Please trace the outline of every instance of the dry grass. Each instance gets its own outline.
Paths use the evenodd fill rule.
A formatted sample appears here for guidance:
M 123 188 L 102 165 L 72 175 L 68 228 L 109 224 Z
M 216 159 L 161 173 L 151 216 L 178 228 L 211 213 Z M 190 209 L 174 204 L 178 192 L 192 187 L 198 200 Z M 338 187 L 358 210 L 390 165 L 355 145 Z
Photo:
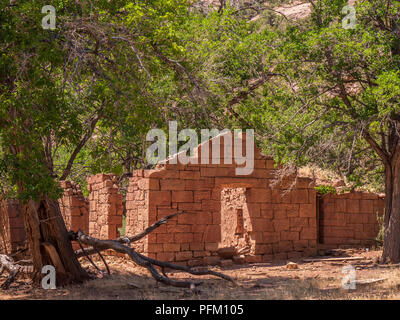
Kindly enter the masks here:
M 356 268 L 356 279 L 369 279 L 386 278 L 385 281 L 373 284 L 358 284 L 355 290 L 347 290 L 342 288 L 343 267 L 351 262 L 322 262 L 305 263 L 298 261 L 299 269 L 293 270 L 286 269 L 286 261 L 278 262 L 269 264 L 239 265 L 224 269 L 223 272 L 238 280 L 239 286 L 235 287 L 226 281 L 205 276 L 201 277 L 203 281 L 199 293 L 194 293 L 187 289 L 179 289 L 156 283 L 145 270 L 136 266 L 129 260 L 122 258 L 110 256 L 107 259 L 112 270 L 112 276 L 87 282 L 83 284 L 52 290 L 44 290 L 31 287 L 23 281 L 16 283 L 9 291 L 0 293 L 0 299 L 77 299 L 81 300 L 94 299 L 160 299 L 164 300 L 193 299 L 219 299 L 223 300 L 250 299 L 400 299 L 400 267 L 384 267 L 374 262 L 381 252 L 377 250 L 366 252 L 352 250 L 349 255 L 362 255 L 366 259 L 350 263 Z M 168 275 L 178 278 L 193 278 L 184 273 L 176 272 Z

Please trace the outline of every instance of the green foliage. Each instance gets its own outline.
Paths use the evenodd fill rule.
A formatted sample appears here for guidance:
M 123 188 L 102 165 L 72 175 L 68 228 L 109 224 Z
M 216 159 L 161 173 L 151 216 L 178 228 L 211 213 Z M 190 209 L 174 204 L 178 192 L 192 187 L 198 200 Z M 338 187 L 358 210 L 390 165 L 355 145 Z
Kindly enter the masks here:
M 58 1 L 54 3 L 57 13 L 57 29 L 53 31 L 41 29 L 41 1 L 19 1 L 11 7 L 8 0 L 1 0 L 0 19 L 0 188 L 25 200 L 45 195 L 59 197 L 58 179 L 71 179 L 84 185 L 86 175 L 107 171 L 120 175 L 145 166 L 146 132 L 155 127 L 167 130 L 168 120 L 176 120 L 180 128 L 253 128 L 260 143 L 266 153 L 274 154 L 278 161 L 300 165 L 315 164 L 324 169 L 333 169 L 355 186 L 368 185 L 381 192 L 383 167 L 381 155 L 371 151 L 371 138 L 382 149 L 399 112 L 400 84 L 400 40 L 389 21 L 398 21 L 399 3 L 379 1 L 356 2 L 357 24 L 355 29 L 343 29 L 341 25 L 341 11 L 347 0 L 315 1 L 309 18 L 294 23 L 268 9 L 249 21 L 249 9 L 227 6 L 222 10 L 212 10 L 207 13 L 195 9 L 189 0 L 117 1 L 102 0 L 87 4 L 74 1 Z M 273 0 L 271 7 L 280 4 Z
M 377 237 L 376 235 L 376 240 L 381 244 L 383 244 L 384 240 L 385 223 L 384 222 L 384 215 L 381 215 L 381 216 L 377 213 L 376 215 L 377 221 L 379 225 L 379 231 Z
M 316 186 L 315 189 L 319 194 L 329 194 L 329 193 L 333 194 L 337 194 L 336 188 L 332 186 L 327 185 L 323 185 L 321 186 Z

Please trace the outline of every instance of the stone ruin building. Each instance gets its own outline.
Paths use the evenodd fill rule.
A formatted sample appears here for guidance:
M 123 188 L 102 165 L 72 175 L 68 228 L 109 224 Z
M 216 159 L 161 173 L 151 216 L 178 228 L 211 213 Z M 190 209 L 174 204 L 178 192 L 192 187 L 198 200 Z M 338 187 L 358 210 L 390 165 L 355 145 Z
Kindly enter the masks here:
M 157 259 L 191 266 L 208 264 L 251 263 L 293 259 L 314 255 L 319 247 L 358 246 L 373 244 L 380 227 L 376 217 L 384 213 L 384 198 L 376 194 L 359 192 L 318 195 L 312 179 L 296 176 L 287 177 L 277 183 L 275 176 L 276 168 L 273 158 L 262 155 L 258 148 L 254 146 L 254 169 L 250 175 L 237 175 L 235 169 L 239 167 L 234 161 L 230 164 L 222 161 L 223 155 L 232 146 L 220 135 L 197 147 L 194 155 L 199 157 L 209 149 L 209 161 L 193 164 L 175 163 L 173 156 L 158 164 L 153 170 L 134 170 L 126 195 L 119 194 L 115 176 L 107 174 L 98 174 L 87 178 L 89 197 L 85 199 L 79 186 L 66 180 L 61 183 L 64 193 L 60 201 L 60 207 L 68 229 L 76 230 L 80 229 L 92 236 L 102 239 L 118 238 L 124 212 L 126 216 L 126 235 L 132 235 L 140 232 L 158 220 L 177 211 L 185 211 L 157 229 L 135 245 L 138 251 Z M 6 230 L 0 237 L 0 252 L 12 252 L 24 241 L 25 236 L 22 218 L 17 201 L 3 201 L 0 213 L 0 225 Z M 220 146 L 221 156 L 215 155 L 211 152 L 212 143 Z M 246 140 L 242 135 L 242 147 L 245 154 Z M 217 158 L 221 158 L 220 164 L 214 162 Z

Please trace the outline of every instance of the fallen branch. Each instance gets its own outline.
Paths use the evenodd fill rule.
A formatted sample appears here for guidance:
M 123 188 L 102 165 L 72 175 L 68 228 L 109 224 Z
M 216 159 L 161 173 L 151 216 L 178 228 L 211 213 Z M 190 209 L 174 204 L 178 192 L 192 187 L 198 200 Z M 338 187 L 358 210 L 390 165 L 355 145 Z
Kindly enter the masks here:
M 364 257 L 339 257 L 335 258 L 318 258 L 304 259 L 301 261 L 306 262 L 315 262 L 332 261 L 345 261 L 358 260 L 362 260 L 366 258 Z
M 384 281 L 388 278 L 381 278 L 377 279 L 365 279 L 355 280 L 354 282 L 357 284 L 370 284 Z
M 185 213 L 185 211 L 180 211 L 173 213 L 164 217 L 138 234 L 135 235 L 131 237 L 121 237 L 114 240 L 115 241 L 123 244 L 127 244 L 130 245 L 130 243 L 135 242 L 143 238 L 157 228 L 162 225 L 167 223 L 170 219 L 178 215 Z M 91 255 L 99 252 L 107 249 L 93 248 L 88 248 L 84 250 L 81 249 L 74 252 L 79 257 Z
M 0 254 L 0 276 L 4 271 L 4 270 L 8 271 L 9 274 L 5 282 L 1 285 L 1 289 L 6 290 L 7 290 L 14 281 L 16 277 L 19 272 L 28 272 L 33 271 L 33 270 L 32 266 L 23 266 L 19 264 L 14 262 L 14 260 L 10 257 L 6 255 L 2 254 Z
M 188 267 L 172 264 L 173 263 L 164 262 L 149 258 L 137 252 L 132 248 L 116 240 L 102 240 L 94 238 L 85 234 L 80 229 L 77 233 L 71 232 L 70 233 L 72 240 L 78 241 L 83 244 L 91 246 L 100 251 L 110 249 L 120 253 L 126 254 L 137 264 L 148 269 L 152 276 L 158 281 L 165 284 L 177 287 L 185 287 L 194 290 L 202 282 L 186 281 L 172 279 L 165 275 L 160 274 L 158 270 L 154 267 L 157 266 L 163 268 L 168 268 L 176 270 L 180 270 L 195 275 L 212 275 L 226 280 L 236 284 L 230 277 L 221 273 L 210 270 L 194 270 Z

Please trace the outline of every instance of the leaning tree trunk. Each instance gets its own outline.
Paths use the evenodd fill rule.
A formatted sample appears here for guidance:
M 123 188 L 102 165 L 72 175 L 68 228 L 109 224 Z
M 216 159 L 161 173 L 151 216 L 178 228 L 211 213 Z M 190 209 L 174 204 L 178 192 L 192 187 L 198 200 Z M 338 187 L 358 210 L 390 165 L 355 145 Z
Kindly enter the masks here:
M 382 258 L 383 262 L 400 263 L 400 148 L 397 144 L 393 153 L 390 163 L 385 166 L 385 187 L 386 191 L 385 210 L 385 220 L 384 245 Z
M 88 274 L 83 270 L 73 250 L 64 221 L 61 214 L 58 202 L 54 200 L 44 197 L 39 201 L 29 200 L 24 209 L 24 218 L 27 237 L 35 271 L 34 280 L 39 282 L 42 276 L 41 272 L 43 265 L 51 265 L 55 267 L 56 271 L 56 281 L 57 285 L 63 285 L 75 282 L 81 282 L 88 278 Z

